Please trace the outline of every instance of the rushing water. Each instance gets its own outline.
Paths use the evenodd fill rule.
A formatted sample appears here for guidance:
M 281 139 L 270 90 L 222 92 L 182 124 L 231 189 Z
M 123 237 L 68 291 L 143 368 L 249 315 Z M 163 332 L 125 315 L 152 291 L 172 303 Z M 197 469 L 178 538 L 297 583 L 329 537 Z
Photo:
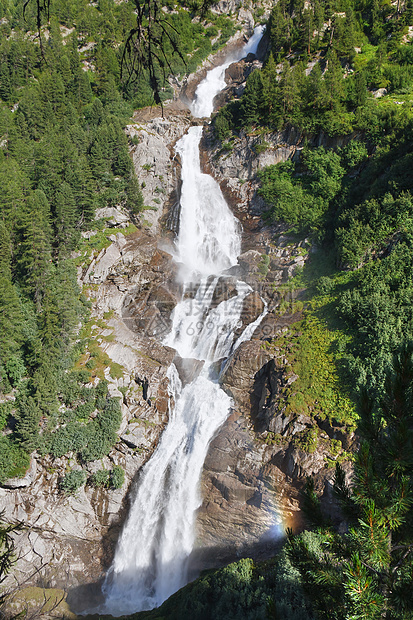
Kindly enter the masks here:
M 241 245 L 241 226 L 227 206 L 218 184 L 209 176 L 201 173 L 199 154 L 202 126 L 191 127 L 176 146 L 182 161 L 182 180 L 180 230 L 176 245 L 176 257 L 185 269 L 184 296 L 174 311 L 172 330 L 163 343 L 176 349 L 180 357 L 205 361 L 202 370 L 195 380 L 183 387 L 174 364 L 168 371 L 170 398 L 169 422 L 153 455 L 143 469 L 129 515 L 119 540 L 114 560 L 103 587 L 106 600 L 103 612 L 119 615 L 156 607 L 187 582 L 187 561 L 194 545 L 196 512 L 200 505 L 199 481 L 210 441 L 227 417 L 231 403 L 230 397 L 219 387 L 216 362 L 225 360 L 242 341 L 249 338 L 262 317 L 246 328 L 234 344 L 234 331 L 239 327 L 243 301 L 252 289 L 240 280 L 237 284 L 237 295 L 211 308 L 213 296 L 223 271 L 236 264 Z M 191 110 L 194 116 L 204 117 L 212 114 L 214 97 L 225 85 L 225 69 L 233 62 L 255 51 L 263 31 L 258 27 L 247 45 L 235 54 L 222 66 L 212 70 L 198 87 Z

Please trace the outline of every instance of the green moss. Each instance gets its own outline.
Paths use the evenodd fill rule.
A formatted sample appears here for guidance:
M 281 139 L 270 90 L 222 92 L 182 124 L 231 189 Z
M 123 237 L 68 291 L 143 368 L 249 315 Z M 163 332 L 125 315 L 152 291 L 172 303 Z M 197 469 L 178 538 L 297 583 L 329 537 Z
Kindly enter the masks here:
M 108 237 L 120 233 L 126 236 L 130 235 L 137 231 L 137 227 L 131 223 L 125 228 L 105 228 L 101 230 L 97 230 L 95 235 L 91 236 L 90 239 L 82 239 L 79 249 L 80 255 L 75 260 L 76 267 L 82 265 L 86 266 L 90 264 L 93 258 L 94 258 L 99 254 L 101 250 L 110 246 L 114 242 Z
M 290 361 L 292 372 L 299 377 L 287 391 L 287 408 L 288 412 L 310 415 L 317 415 L 322 419 L 336 419 L 340 422 L 347 424 L 354 424 L 356 417 L 354 404 L 349 396 L 347 387 L 341 379 L 337 367 L 338 353 L 334 352 L 345 337 L 343 333 L 329 330 L 324 322 L 309 312 L 303 320 L 293 326 L 287 337 L 290 342 L 290 349 L 286 356 Z
M 294 446 L 308 453 L 314 453 L 317 447 L 318 441 L 318 427 L 314 426 L 314 427 L 307 429 L 295 434 L 293 437 L 292 442 Z
M 270 446 L 273 445 L 283 445 L 287 443 L 286 439 L 282 437 L 282 435 L 278 433 L 268 432 L 264 440 L 265 443 Z
M 67 620 L 76 620 L 77 616 L 71 611 L 66 599 L 66 593 L 62 590 L 52 588 L 30 587 L 25 587 L 18 590 L 7 602 L 8 606 L 13 613 L 13 617 L 35 617 L 39 618 L 49 613 L 56 618 L 63 618 Z
M 341 453 L 343 449 L 342 446 L 342 442 L 339 440 L 331 439 L 330 442 L 330 451 L 332 455 L 333 456 L 337 456 Z
M 124 368 L 121 365 L 114 362 L 109 363 L 110 370 L 110 374 L 113 379 L 119 379 L 123 377 Z

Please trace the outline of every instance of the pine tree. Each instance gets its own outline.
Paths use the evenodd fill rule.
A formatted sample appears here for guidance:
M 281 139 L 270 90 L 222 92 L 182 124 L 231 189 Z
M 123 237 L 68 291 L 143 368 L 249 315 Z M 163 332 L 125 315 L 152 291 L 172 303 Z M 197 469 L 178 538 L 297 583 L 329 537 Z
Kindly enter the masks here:
M 12 81 L 10 76 L 10 72 L 8 64 L 8 59 L 3 57 L 0 62 L 0 98 L 6 103 L 10 103 L 13 99 L 13 92 Z
M 36 189 L 28 198 L 25 210 L 21 212 L 18 228 L 19 245 L 16 252 L 17 266 L 24 289 L 33 297 L 38 310 L 41 310 L 42 299 L 47 286 L 47 280 L 51 265 L 51 243 L 50 208 L 44 192 Z
M 413 591 L 411 587 L 413 570 L 413 343 L 409 343 L 401 348 L 388 371 L 384 393 L 378 401 L 365 392 L 361 394 L 359 407 L 361 444 L 359 452 L 355 456 L 355 472 L 351 488 L 346 483 L 343 470 L 337 464 L 334 491 L 341 503 L 349 523 L 349 531 L 343 537 L 330 528 L 312 536 L 296 537 L 290 535 L 290 554 L 305 579 L 315 606 L 321 618 L 343 620 L 351 619 L 366 620 L 410 620 L 413 613 Z M 322 546 L 322 553 L 316 551 L 315 541 Z M 334 607 L 325 605 L 330 600 Z M 312 496 L 313 505 L 318 499 Z
M 303 75 L 301 66 L 298 65 L 291 69 L 289 63 L 285 61 L 280 83 L 280 99 L 285 123 L 286 122 L 293 122 L 294 115 L 298 112 L 301 105 L 301 88 Z
M 22 172 L 18 164 L 13 157 L 2 159 L 0 167 L 0 185 L 1 189 L 0 196 L 0 216 L 13 239 L 18 217 L 21 211 L 24 207 L 26 196 L 29 190 L 29 182 L 26 176 Z
M 127 188 L 127 198 L 126 207 L 130 210 L 132 214 L 136 215 L 142 210 L 143 204 L 143 198 L 139 182 L 136 176 L 132 174 L 128 183 Z
M 78 219 L 76 206 L 72 190 L 68 183 L 63 182 L 56 194 L 54 203 L 55 207 L 55 216 L 54 220 L 56 231 L 56 238 L 59 254 L 63 255 L 67 255 L 75 246 L 79 236 L 76 230 L 76 223 Z
M 334 51 L 330 53 L 328 60 L 328 67 L 324 79 L 325 79 L 326 91 L 328 94 L 328 108 L 332 110 L 338 111 L 340 108 L 345 96 L 345 92 L 343 70 L 335 52 Z
M 0 364 L 4 366 L 11 357 L 17 353 L 23 341 L 22 330 L 23 319 L 19 297 L 12 283 L 11 270 L 11 246 L 9 234 L 4 224 L 0 221 Z
M 272 125 L 276 125 L 279 108 L 278 103 L 279 92 L 277 77 L 278 77 L 276 64 L 272 52 L 271 52 L 268 60 L 262 72 L 262 85 L 263 89 L 262 93 L 263 111 Z
M 259 123 L 260 111 L 262 104 L 262 97 L 263 89 L 261 73 L 258 71 L 254 71 L 247 79 L 246 87 L 242 98 L 240 111 L 242 122 L 244 126 L 253 126 Z
M 282 51 L 287 52 L 290 45 L 290 18 L 285 0 L 280 0 L 274 7 L 272 10 L 269 25 L 269 29 L 272 49 L 279 59 Z

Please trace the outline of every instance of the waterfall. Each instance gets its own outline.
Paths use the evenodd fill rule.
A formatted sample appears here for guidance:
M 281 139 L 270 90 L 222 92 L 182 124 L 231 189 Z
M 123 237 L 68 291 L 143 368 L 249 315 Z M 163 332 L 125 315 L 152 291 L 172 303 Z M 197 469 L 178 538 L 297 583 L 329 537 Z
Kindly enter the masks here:
M 233 54 L 229 55 L 224 63 L 208 72 L 207 76 L 199 85 L 196 91 L 194 100 L 190 108 L 193 116 L 200 118 L 210 116 L 214 109 L 213 102 L 216 95 L 225 88 L 226 84 L 225 79 L 225 71 L 231 64 L 240 60 L 251 53 L 255 54 L 263 33 L 263 26 L 256 27 L 252 36 L 246 44 L 240 49 L 236 50 Z
M 180 231 L 176 244 L 176 258 L 183 266 L 185 271 L 184 296 L 173 312 L 171 331 L 163 343 L 176 349 L 180 357 L 205 361 L 201 373 L 189 384 L 183 387 L 174 364 L 168 370 L 170 401 L 169 422 L 154 453 L 143 469 L 127 520 L 119 539 L 114 559 L 103 586 L 106 602 L 99 612 L 120 615 L 156 607 L 187 582 L 187 561 L 194 545 L 196 512 L 201 503 L 199 481 L 210 442 L 227 417 L 232 400 L 219 386 L 217 369 L 243 340 L 249 338 L 263 316 L 246 328 L 234 344 L 234 331 L 240 327 L 244 299 L 252 289 L 245 282 L 237 281 L 236 295 L 216 305 L 212 303 L 222 272 L 237 263 L 241 245 L 241 227 L 226 203 L 219 186 L 212 177 L 201 173 L 199 151 L 203 127 L 195 125 L 176 145 L 182 161 L 182 183 Z M 213 98 L 223 88 L 225 69 L 233 62 L 255 51 L 263 31 L 258 27 L 249 42 L 223 65 L 212 70 L 198 87 L 191 111 L 195 117 L 208 116 L 213 112 Z

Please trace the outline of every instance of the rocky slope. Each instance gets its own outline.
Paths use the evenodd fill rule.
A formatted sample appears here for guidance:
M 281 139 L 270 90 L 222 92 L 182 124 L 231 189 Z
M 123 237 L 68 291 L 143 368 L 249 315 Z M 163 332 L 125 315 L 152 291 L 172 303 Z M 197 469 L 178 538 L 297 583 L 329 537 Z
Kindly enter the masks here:
M 96 258 L 80 276 L 86 293 L 93 296 L 92 318 L 97 321 L 94 337 L 111 359 L 122 367 L 122 376 L 117 379 L 111 377 L 109 367 L 105 371 L 110 395 L 119 398 L 122 404 L 122 418 L 119 441 L 108 457 L 85 466 L 90 475 L 99 469 L 121 465 L 126 473 L 126 481 L 122 489 L 109 491 L 86 486 L 74 496 L 65 497 L 59 489 L 59 481 L 68 469 L 81 469 L 73 456 L 54 459 L 33 454 L 31 468 L 24 478 L 7 481 L 0 491 L 0 503 L 6 521 L 23 521 L 27 529 L 17 538 L 20 557 L 15 575 L 19 582 L 37 580 L 39 576 L 51 587 L 66 588 L 99 579 L 111 556 L 112 543 L 116 538 L 119 524 L 125 516 L 127 492 L 140 468 L 150 455 L 168 418 L 168 394 L 165 373 L 175 356 L 175 351 L 162 345 L 153 335 L 167 329 L 167 319 L 179 293 L 178 288 L 170 288 L 174 272 L 171 256 L 157 247 L 157 239 L 145 232 L 138 232 L 128 236 L 117 233 L 114 242 Z M 143 303 L 146 314 L 139 311 Z
M 267 533 L 277 531 L 278 524 L 299 529 L 303 524 L 301 509 L 302 493 L 308 476 L 312 476 L 326 512 L 336 521 L 341 520 L 332 496 L 333 470 L 326 465 L 338 457 L 332 446 L 339 440 L 346 451 L 355 450 L 355 438 L 343 428 L 308 416 L 286 413 L 284 394 L 286 388 L 293 385 L 298 377 L 292 373 L 284 348 L 277 348 L 277 337 L 288 331 L 288 326 L 301 318 L 301 312 L 281 310 L 286 284 L 311 257 L 316 250 L 307 239 L 299 243 L 286 235 L 282 226 L 267 227 L 261 218 L 267 207 L 258 194 L 257 171 L 266 166 L 297 157 L 304 144 L 304 135 L 292 129 L 258 136 L 245 133 L 234 139 L 229 149 L 222 149 L 209 126 L 204 132 L 202 159 L 204 171 L 216 178 L 228 202 L 244 226 L 243 254 L 239 258 L 239 266 L 231 272 L 246 281 L 268 304 L 268 313 L 251 341 L 241 345 L 225 369 L 222 380 L 223 388 L 232 396 L 234 403 L 232 414 L 211 445 L 203 476 L 204 500 L 199 516 L 199 546 L 206 548 L 200 555 L 205 562 L 226 561 L 237 554 L 258 556 L 268 554 L 277 541 Z M 253 68 L 246 60 L 231 66 L 227 72 L 227 90 L 230 94 L 242 92 L 246 78 Z M 315 145 L 333 146 L 325 135 L 319 135 L 314 140 Z M 313 436 L 318 438 L 313 444 L 300 441 Z M 351 477 L 351 465 L 344 462 L 344 468 Z M 291 293 L 291 302 L 304 291 Z

